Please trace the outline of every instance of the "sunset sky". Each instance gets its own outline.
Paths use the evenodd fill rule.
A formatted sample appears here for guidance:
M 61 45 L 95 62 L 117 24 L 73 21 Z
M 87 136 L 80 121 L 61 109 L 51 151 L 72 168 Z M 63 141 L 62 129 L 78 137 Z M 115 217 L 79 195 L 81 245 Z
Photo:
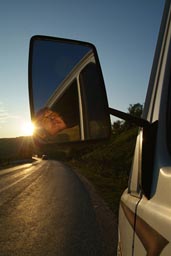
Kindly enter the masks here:
M 0 98 L 0 138 L 21 136 L 27 134 L 25 126 L 30 122 L 28 91 L 28 63 L 29 41 L 32 36 L 37 34 L 68 38 L 91 42 L 96 45 L 104 77 L 109 102 L 109 106 L 126 112 L 129 104 L 140 103 L 144 103 L 155 48 L 164 5 L 164 0 L 145 0 L 141 1 L 133 0 L 125 0 L 121 1 L 115 0 L 90 1 L 74 0 L 32 0 L 28 1 L 24 0 L 2 0 L 0 4 L 0 87 L 1 91 Z

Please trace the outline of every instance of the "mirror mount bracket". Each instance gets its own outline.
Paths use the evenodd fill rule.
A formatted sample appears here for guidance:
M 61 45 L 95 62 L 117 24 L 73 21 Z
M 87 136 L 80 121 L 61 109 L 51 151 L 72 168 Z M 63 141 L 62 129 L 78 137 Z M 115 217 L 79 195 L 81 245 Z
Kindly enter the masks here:
M 138 127 L 147 128 L 151 125 L 150 124 L 147 120 L 140 118 L 134 116 L 124 112 L 111 108 L 108 108 L 109 112 L 109 114 L 117 117 L 129 122 L 134 124 L 138 126 Z

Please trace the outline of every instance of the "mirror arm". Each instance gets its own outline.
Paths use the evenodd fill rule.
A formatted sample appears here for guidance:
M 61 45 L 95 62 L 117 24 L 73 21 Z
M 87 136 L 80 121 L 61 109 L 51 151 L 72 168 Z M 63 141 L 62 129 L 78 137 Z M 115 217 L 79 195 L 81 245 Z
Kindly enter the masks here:
M 111 108 L 108 108 L 109 112 L 109 114 L 115 116 L 131 123 L 133 123 L 138 126 L 144 128 L 148 128 L 150 124 L 147 120 L 140 118 L 134 116 L 124 112 Z

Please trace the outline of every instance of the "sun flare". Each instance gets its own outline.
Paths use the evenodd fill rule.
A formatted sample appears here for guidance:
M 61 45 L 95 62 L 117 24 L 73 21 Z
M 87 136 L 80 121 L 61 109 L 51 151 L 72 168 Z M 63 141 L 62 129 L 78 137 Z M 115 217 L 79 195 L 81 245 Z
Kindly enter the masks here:
M 33 123 L 29 122 L 26 122 L 22 124 L 22 132 L 24 136 L 29 136 L 33 135 L 34 130 L 34 126 Z

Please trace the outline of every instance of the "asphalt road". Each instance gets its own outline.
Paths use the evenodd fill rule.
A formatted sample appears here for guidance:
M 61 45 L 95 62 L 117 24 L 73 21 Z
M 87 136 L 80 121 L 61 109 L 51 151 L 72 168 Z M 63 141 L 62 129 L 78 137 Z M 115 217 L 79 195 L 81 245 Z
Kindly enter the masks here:
M 36 164 L 29 164 L 5 170 L 0 170 L 0 256 L 12 256 L 47 255 L 72 256 L 96 255 L 100 256 L 108 255 L 103 240 L 94 210 L 88 193 L 80 180 L 74 172 L 68 167 L 57 161 L 37 161 Z

